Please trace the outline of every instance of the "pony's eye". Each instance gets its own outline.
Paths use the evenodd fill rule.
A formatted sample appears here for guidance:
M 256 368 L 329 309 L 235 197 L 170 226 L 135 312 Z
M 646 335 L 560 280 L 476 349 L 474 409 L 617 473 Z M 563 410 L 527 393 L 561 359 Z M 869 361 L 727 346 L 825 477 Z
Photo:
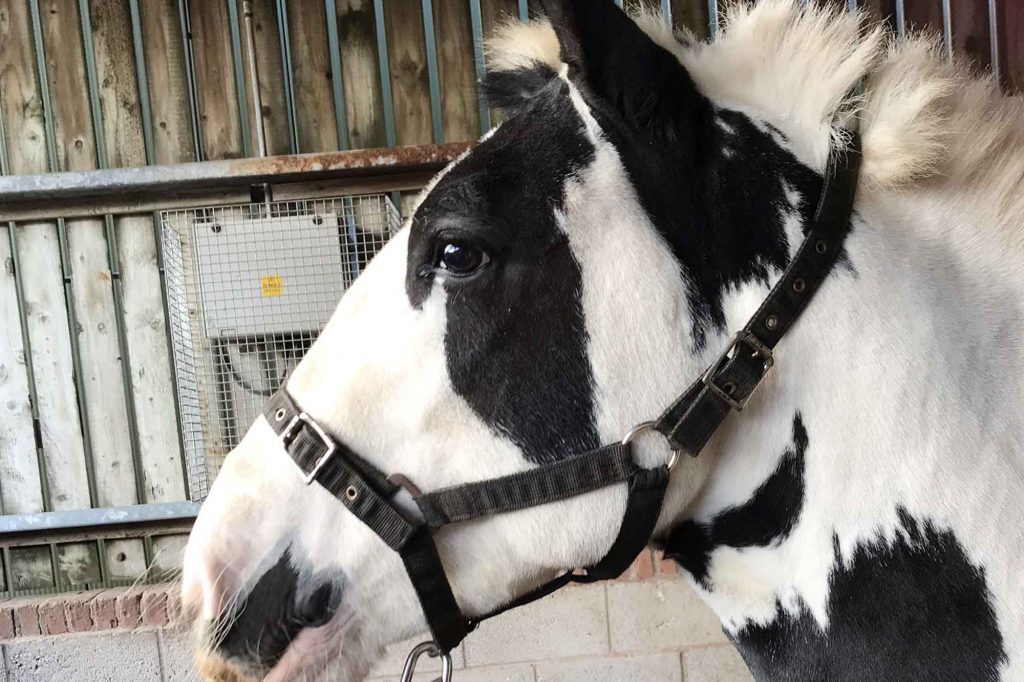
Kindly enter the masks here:
M 438 259 L 438 266 L 455 275 L 467 275 L 473 273 L 487 263 L 488 257 L 486 253 L 478 249 L 463 243 L 450 242 L 443 245 L 440 251 Z

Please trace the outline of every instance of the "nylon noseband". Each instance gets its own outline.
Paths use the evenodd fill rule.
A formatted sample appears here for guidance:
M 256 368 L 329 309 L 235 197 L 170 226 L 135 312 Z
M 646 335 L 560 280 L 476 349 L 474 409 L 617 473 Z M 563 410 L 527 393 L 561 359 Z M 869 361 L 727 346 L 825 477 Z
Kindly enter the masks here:
M 321 427 L 282 389 L 270 398 L 264 414 L 309 484 L 314 482 L 329 491 L 401 557 L 439 651 L 448 653 L 481 621 L 549 594 L 571 582 L 590 582 L 619 577 L 652 539 L 668 483 L 670 470 L 680 450 L 695 457 L 730 413 L 741 410 L 774 363 L 773 348 L 801 314 L 838 260 L 850 225 L 861 157 L 860 136 L 853 131 L 847 150 L 831 152 L 815 216 L 796 255 L 754 316 L 721 355 L 656 422 L 642 424 L 617 443 L 508 476 L 423 493 L 401 475 L 387 476 Z M 483 616 L 466 619 L 458 606 L 434 543 L 433 532 L 443 526 L 559 501 L 624 482 L 628 487 L 627 507 L 617 536 L 603 560 L 581 571 L 568 570 L 555 579 Z M 632 438 L 647 429 L 657 429 L 675 450 L 670 463 L 648 469 L 637 466 L 632 455 Z M 412 518 L 394 502 L 395 495 L 404 488 L 413 496 L 421 518 Z

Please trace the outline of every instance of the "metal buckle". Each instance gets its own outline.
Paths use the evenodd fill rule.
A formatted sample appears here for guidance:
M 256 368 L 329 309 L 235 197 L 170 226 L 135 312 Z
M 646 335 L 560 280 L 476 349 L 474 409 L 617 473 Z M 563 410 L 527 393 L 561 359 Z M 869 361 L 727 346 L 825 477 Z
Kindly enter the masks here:
M 287 449 L 300 422 L 312 429 L 326 447 L 326 451 L 316 462 L 313 467 L 304 478 L 304 482 L 308 485 L 312 483 L 322 468 L 336 452 L 337 446 L 333 439 L 324 431 L 314 419 L 304 412 L 300 412 L 293 418 L 282 432 L 281 439 Z
M 753 357 L 760 357 L 763 362 L 763 370 L 757 384 L 774 364 L 773 351 L 752 333 L 746 330 L 741 330 L 734 337 L 732 341 L 705 372 L 701 379 L 702 383 L 724 402 L 736 411 L 741 412 L 755 391 L 753 389 L 743 400 L 736 400 L 728 391 L 714 383 L 714 375 L 725 363 L 728 359 L 735 356 L 742 344 L 753 350 Z
M 412 682 L 417 662 L 421 655 L 425 653 L 432 658 L 440 658 L 442 667 L 441 676 L 435 679 L 434 682 L 451 682 L 452 676 L 452 663 L 450 655 L 442 652 L 433 641 L 422 643 L 413 648 L 407 658 L 400 678 L 400 682 Z

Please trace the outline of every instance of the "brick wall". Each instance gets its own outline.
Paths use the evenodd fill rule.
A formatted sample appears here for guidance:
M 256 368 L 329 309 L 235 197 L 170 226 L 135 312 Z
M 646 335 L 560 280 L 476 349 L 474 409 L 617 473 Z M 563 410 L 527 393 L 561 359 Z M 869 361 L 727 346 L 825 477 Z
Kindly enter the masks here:
M 569 587 L 541 601 L 503 615 L 484 624 L 452 654 L 455 670 L 453 682 L 746 682 L 751 677 L 722 633 L 718 622 L 672 565 L 646 553 L 623 579 L 614 582 Z M 197 679 L 190 665 L 188 635 L 169 625 L 180 613 L 175 592 L 164 585 L 57 596 L 26 598 L 0 602 L 0 672 L 8 682 L 79 681 L 171 682 Z M 371 674 L 373 682 L 396 682 L 412 642 L 395 646 Z M 422 658 L 418 682 L 432 682 L 438 670 L 436 663 Z

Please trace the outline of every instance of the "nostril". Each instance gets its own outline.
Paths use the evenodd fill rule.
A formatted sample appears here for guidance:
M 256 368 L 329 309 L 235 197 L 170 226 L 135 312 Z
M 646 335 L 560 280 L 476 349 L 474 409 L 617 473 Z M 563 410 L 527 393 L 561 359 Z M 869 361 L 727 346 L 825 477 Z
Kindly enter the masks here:
M 318 627 L 327 623 L 336 613 L 341 600 L 341 588 L 332 581 L 327 581 L 322 584 L 307 597 L 300 600 L 297 606 L 297 617 L 305 627 Z

